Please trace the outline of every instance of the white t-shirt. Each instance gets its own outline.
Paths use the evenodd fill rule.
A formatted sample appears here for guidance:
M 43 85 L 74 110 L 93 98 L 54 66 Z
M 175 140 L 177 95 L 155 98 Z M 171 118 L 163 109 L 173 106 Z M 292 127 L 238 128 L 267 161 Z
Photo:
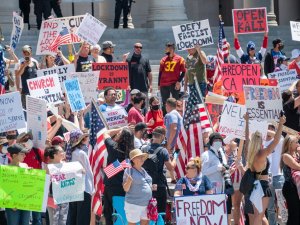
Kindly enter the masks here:
M 281 175 L 283 174 L 281 169 L 280 168 L 280 164 L 282 148 L 284 138 L 281 135 L 281 138 L 279 142 L 275 148 L 274 149 L 274 150 L 268 157 L 270 164 L 269 172 L 271 173 L 273 177 L 276 176 Z M 272 138 L 270 141 L 265 141 L 264 144 L 264 148 L 265 148 L 270 145 L 273 140 Z
M 140 149 L 140 147 L 146 143 L 143 139 L 138 139 L 135 135 L 134 138 L 134 148 L 136 149 Z

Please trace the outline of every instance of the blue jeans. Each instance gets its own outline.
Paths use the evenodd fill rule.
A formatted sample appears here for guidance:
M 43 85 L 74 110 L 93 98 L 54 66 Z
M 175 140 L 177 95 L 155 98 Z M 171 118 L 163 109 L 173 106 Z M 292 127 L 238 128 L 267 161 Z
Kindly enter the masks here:
M 41 212 L 32 212 L 32 225 L 42 225 L 42 223 Z
M 11 209 L 5 209 L 7 220 L 7 224 L 10 225 L 29 225 L 30 215 L 30 211 L 18 210 L 15 211 Z
M 272 177 L 272 183 L 270 186 L 272 193 L 272 197 L 270 198 L 269 205 L 267 210 L 268 216 L 269 225 L 277 225 L 277 221 L 275 207 L 275 195 L 276 197 L 275 189 L 282 189 L 284 183 L 284 179 L 283 175 L 280 175 Z
M 204 82 L 200 82 L 199 85 L 203 99 L 206 95 L 207 85 L 208 84 Z

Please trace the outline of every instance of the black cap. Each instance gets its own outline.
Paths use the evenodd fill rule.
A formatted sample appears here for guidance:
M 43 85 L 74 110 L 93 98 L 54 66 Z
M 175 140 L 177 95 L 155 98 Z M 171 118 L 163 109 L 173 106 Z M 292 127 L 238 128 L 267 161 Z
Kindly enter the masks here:
M 137 124 L 136 124 L 135 128 L 135 132 L 137 132 L 147 128 L 147 125 L 145 123 L 141 122 Z
M 281 43 L 283 41 L 281 39 L 277 38 L 278 39 L 274 39 L 273 42 L 272 42 L 274 47 L 276 46 L 274 45 Z
M 213 141 L 217 139 L 218 139 L 222 140 L 223 143 L 223 139 L 223 138 L 220 133 L 214 132 L 216 133 L 212 133 L 209 137 L 209 144 L 212 145 Z
M 23 145 L 19 144 L 15 144 L 10 146 L 7 148 L 7 150 L 11 155 L 13 154 L 17 154 L 21 152 L 22 153 L 27 153 L 28 151 Z

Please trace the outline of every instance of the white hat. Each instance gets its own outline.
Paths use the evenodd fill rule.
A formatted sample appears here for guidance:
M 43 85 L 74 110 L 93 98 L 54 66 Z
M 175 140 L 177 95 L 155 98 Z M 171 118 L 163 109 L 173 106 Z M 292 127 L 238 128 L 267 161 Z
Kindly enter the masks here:
M 300 50 L 299 49 L 296 49 L 292 50 L 291 54 L 292 53 L 291 59 L 294 59 L 300 56 Z

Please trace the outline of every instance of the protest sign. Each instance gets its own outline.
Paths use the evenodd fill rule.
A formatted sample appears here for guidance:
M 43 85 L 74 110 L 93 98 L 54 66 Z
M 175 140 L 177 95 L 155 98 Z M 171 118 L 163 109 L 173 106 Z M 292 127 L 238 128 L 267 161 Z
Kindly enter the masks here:
M 0 95 L 0 132 L 4 132 L 18 129 L 23 128 L 26 126 L 25 121 L 23 110 L 21 102 L 21 97 L 19 92 L 14 92 L 6 94 Z
M 297 77 L 297 71 L 294 69 L 290 70 L 286 70 L 270 73 L 268 75 L 269 78 L 273 79 L 277 79 L 279 87 L 280 87 L 281 92 L 285 92 L 284 91 L 289 89 L 289 88 L 294 82 L 298 80 Z
M 85 177 L 83 173 L 83 168 L 80 162 L 67 162 L 69 163 L 52 164 L 48 164 L 49 172 L 51 176 L 53 195 L 54 200 L 55 204 L 59 204 L 84 200 L 85 181 Z
M 263 86 L 278 86 L 278 81 L 275 79 L 271 79 L 264 78 L 260 79 L 260 85 Z
M 267 17 L 267 12 L 265 7 L 261 7 L 263 8 L 256 8 L 236 9 L 232 9 L 234 31 L 236 34 L 257 33 L 267 32 L 268 30 Z
M 277 198 L 277 202 L 279 210 L 279 215 L 281 215 L 281 219 L 283 223 L 286 223 L 288 219 L 288 211 L 286 201 L 283 195 L 282 190 L 283 189 L 275 189 L 276 196 Z
M 259 85 L 260 79 L 260 65 L 256 64 L 222 64 L 222 80 L 223 86 L 226 91 L 233 92 L 242 92 L 243 90 L 243 85 Z
M 50 75 L 54 74 L 58 74 L 59 81 L 62 86 L 63 80 L 64 82 L 67 78 L 67 74 L 69 74 L 76 71 L 75 70 L 74 64 L 68 64 L 66 65 L 65 65 L 54 67 L 38 70 L 37 71 L 37 77 Z
M 124 102 L 126 98 L 126 90 L 116 90 L 117 94 L 116 104 L 117 102 L 119 104 Z
M 220 114 L 221 116 L 223 106 L 222 104 L 218 104 L 206 103 L 206 106 L 212 121 L 213 125 L 218 121 Z
M 32 131 L 33 137 L 33 141 L 34 147 L 42 149 L 45 149 L 45 145 L 47 137 L 47 103 L 45 100 L 32 97 L 28 95 L 26 97 L 27 123 L 28 131 Z
M 97 88 L 99 76 L 100 75 L 96 72 L 75 72 L 77 73 L 72 73 L 67 76 L 69 80 L 70 79 L 78 78 L 83 96 L 84 96 L 85 103 L 90 103 L 92 99 L 97 99 Z
M 64 85 L 65 89 L 68 99 L 72 112 L 77 112 L 85 108 L 85 103 L 81 90 L 78 78 L 74 78 L 76 79 L 72 79 L 64 81 Z
M 176 197 L 175 198 L 176 225 L 194 225 L 211 224 L 226 225 L 228 224 L 227 217 L 226 202 L 226 198 L 225 194 L 219 194 L 217 195 L 204 195 Z
M 46 170 L 28 169 L 22 168 L 14 166 L 6 166 L 0 165 L 0 208 L 12 208 L 31 211 L 35 211 L 39 212 L 43 211 L 43 205 L 45 192 L 46 190 L 46 196 L 48 196 L 49 187 L 45 188 L 46 184 Z
M 128 124 L 126 119 L 124 118 L 127 117 L 127 114 L 124 108 L 120 108 L 118 109 L 111 110 L 104 112 L 102 112 L 103 116 L 106 121 L 109 128 L 110 129 L 116 128 L 119 127 L 125 126 Z
M 13 27 L 11 35 L 10 44 L 11 49 L 14 50 L 15 50 L 18 43 L 19 43 L 24 26 L 23 18 L 22 17 L 17 14 L 19 13 L 13 12 Z
M 80 25 L 77 30 L 76 33 L 78 36 L 87 42 L 92 45 L 96 45 L 98 43 L 106 28 L 106 25 L 88 13 L 86 13 L 86 14 Z
M 292 40 L 296 41 L 300 41 L 300 22 L 290 21 L 290 25 L 291 29 Z
M 204 20 L 203 20 L 185 24 L 174 26 L 172 26 L 173 33 L 176 44 L 176 48 L 180 51 L 192 48 L 196 45 L 205 46 L 211 45 L 214 44 L 212 35 L 208 19 Z
M 280 89 L 279 87 L 265 86 L 256 86 L 244 85 L 244 92 L 246 103 L 246 107 L 249 114 L 250 119 L 263 120 L 271 121 L 274 120 L 279 120 L 280 116 L 280 113 L 283 109 Z
M 95 71 L 100 71 L 98 86 L 98 90 L 103 90 L 108 87 L 112 87 L 116 89 L 127 89 L 129 85 L 128 68 L 128 63 L 123 62 L 125 63 L 93 63 L 92 66 L 92 70 Z
M 40 98 L 46 100 L 48 104 L 54 103 L 58 103 L 63 102 L 63 97 L 61 87 L 58 76 L 58 74 L 51 74 L 53 75 L 44 76 L 31 79 L 28 79 L 27 82 L 30 94 L 33 97 Z

